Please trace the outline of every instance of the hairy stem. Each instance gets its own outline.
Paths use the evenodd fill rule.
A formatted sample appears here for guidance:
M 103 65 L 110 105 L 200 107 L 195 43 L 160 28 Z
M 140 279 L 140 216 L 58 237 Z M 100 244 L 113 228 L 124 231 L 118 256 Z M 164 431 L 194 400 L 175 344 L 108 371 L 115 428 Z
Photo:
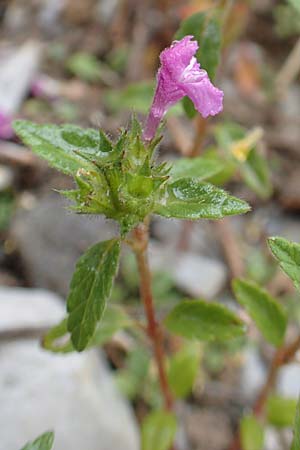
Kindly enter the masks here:
M 296 353 L 300 347 L 300 334 L 296 339 L 289 344 L 284 347 L 277 349 L 271 362 L 269 369 L 268 375 L 264 384 L 259 394 L 256 399 L 255 403 L 253 407 L 253 413 L 257 418 L 263 415 L 265 408 L 266 402 L 270 393 L 274 386 L 279 369 L 284 365 L 290 362 L 294 357 Z M 240 436 L 239 429 L 228 450 L 241 450 Z
M 144 223 L 135 228 L 134 233 L 133 231 L 135 244 L 133 247 L 136 255 L 140 280 L 140 292 L 144 307 L 147 319 L 147 332 L 152 342 L 154 354 L 158 370 L 160 386 L 164 401 L 165 409 L 168 410 L 172 410 L 173 406 L 173 400 L 167 378 L 165 366 L 165 354 L 163 346 L 161 329 L 156 321 L 155 315 L 153 298 L 151 284 L 151 277 L 147 255 L 148 243 L 148 228 Z

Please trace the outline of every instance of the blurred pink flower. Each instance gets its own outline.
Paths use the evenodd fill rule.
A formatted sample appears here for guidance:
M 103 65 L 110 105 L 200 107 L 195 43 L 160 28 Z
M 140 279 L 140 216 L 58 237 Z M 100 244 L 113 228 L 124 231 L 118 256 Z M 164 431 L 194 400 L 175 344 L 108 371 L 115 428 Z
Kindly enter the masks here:
M 198 49 L 198 43 L 193 38 L 193 36 L 186 36 L 179 41 L 174 41 L 170 47 L 163 50 L 160 56 L 161 66 L 158 71 L 157 76 L 157 85 L 153 101 L 146 123 L 143 135 L 144 140 L 151 140 L 154 136 L 161 120 L 169 108 L 187 95 L 193 102 L 196 109 L 205 118 L 209 116 L 218 114 L 223 109 L 223 92 L 214 86 L 209 79 L 207 72 L 201 68 L 194 55 Z
M 14 131 L 12 127 L 12 117 L 8 115 L 3 113 L 0 110 L 0 139 L 7 140 L 11 139 L 14 135 Z

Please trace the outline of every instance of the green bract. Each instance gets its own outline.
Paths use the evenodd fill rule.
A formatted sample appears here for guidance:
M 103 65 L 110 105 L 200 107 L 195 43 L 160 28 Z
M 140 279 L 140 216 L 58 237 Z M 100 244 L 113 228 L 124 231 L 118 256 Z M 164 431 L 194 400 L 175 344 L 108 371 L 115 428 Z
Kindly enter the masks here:
M 14 126 L 15 131 L 34 152 L 48 161 L 50 165 L 61 171 L 74 177 L 77 185 L 76 189 L 61 192 L 64 196 L 74 201 L 73 210 L 79 213 L 88 214 L 102 214 L 119 222 L 123 234 L 140 222 L 154 209 L 154 205 L 168 177 L 168 169 L 165 164 L 156 164 L 154 160 L 154 150 L 159 139 L 146 147 L 141 139 L 141 129 L 139 123 L 133 118 L 130 131 L 123 130 L 114 144 L 103 132 L 70 125 L 59 126 L 53 125 L 39 125 L 26 121 L 15 121 Z
M 159 138 L 146 145 L 141 138 L 142 131 L 139 123 L 133 117 L 130 130 L 122 130 L 119 137 L 114 144 L 103 132 L 71 125 L 58 126 L 54 125 L 39 125 L 26 121 L 16 121 L 13 126 L 17 134 L 36 153 L 47 160 L 51 166 L 73 177 L 77 185 L 76 189 L 59 192 L 75 203 L 71 207 L 75 212 L 85 214 L 102 214 L 119 222 L 122 236 L 123 236 L 152 212 L 166 217 L 173 217 L 185 219 L 216 218 L 247 212 L 249 208 L 246 202 L 231 196 L 224 191 L 212 185 L 200 182 L 223 168 L 215 162 L 197 159 L 193 162 L 184 160 L 177 162 L 172 170 L 166 163 L 158 164 L 155 160 L 155 149 L 160 140 Z

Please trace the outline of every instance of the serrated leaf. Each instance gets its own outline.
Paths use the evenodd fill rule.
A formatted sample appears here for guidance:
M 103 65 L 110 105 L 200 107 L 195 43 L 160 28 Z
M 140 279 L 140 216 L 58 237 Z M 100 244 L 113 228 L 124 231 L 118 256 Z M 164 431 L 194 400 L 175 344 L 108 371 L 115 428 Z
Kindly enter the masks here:
M 24 446 L 21 450 L 51 450 L 54 440 L 54 433 L 52 432 L 45 432 L 40 436 L 32 442 L 29 443 Z
M 279 428 L 288 427 L 293 426 L 296 412 L 297 408 L 297 400 L 292 398 L 283 397 L 276 395 L 269 397 L 267 401 L 266 408 L 266 413 L 268 422 L 273 425 Z
M 273 254 L 279 262 L 281 268 L 290 278 L 293 282 L 296 288 L 300 291 L 300 244 L 292 242 L 286 239 L 279 237 L 269 237 L 268 242 L 269 246 Z
M 176 417 L 171 413 L 163 411 L 156 411 L 156 412 L 149 414 L 145 419 L 142 425 L 142 450 L 169 450 L 174 440 L 175 435 L 177 426 Z
M 240 165 L 241 172 L 245 182 L 259 197 L 263 199 L 267 199 L 271 196 L 273 189 L 271 181 L 270 171 L 266 160 L 257 150 L 255 147 L 249 153 L 247 158 L 245 162 Z
M 282 345 L 285 335 L 287 323 L 287 317 L 280 303 L 272 297 L 269 293 L 253 282 L 240 279 L 236 279 L 233 283 L 233 289 L 239 303 L 243 306 L 254 321 L 266 340 L 277 347 Z
M 264 431 L 263 427 L 256 417 L 252 415 L 243 417 L 241 421 L 240 429 L 241 437 L 242 450 L 263 450 L 264 444 Z
M 117 271 L 120 249 L 120 243 L 118 239 L 109 240 L 101 242 L 89 248 L 85 254 L 81 256 L 76 265 L 76 268 L 71 281 L 70 292 L 67 301 L 67 309 L 69 314 L 68 323 L 68 330 L 71 334 L 71 340 L 76 350 L 81 351 L 88 345 L 94 334 L 96 327 L 102 316 L 109 296 L 111 291 L 113 281 Z
M 168 377 L 169 385 L 174 395 L 178 398 L 184 398 L 191 392 L 199 370 L 201 351 L 198 342 L 187 342 L 182 349 L 175 353 L 170 360 L 168 372 Z
M 170 174 L 174 180 L 179 178 L 190 177 L 197 178 L 198 181 L 202 181 L 207 179 L 217 174 L 223 170 L 224 166 L 220 160 L 211 158 L 195 157 L 197 158 L 181 158 L 173 162 Z
M 293 440 L 291 448 L 291 450 L 300 450 L 300 397 L 297 404 L 295 419 L 294 422 L 294 433 Z
M 210 219 L 219 219 L 226 216 L 246 213 L 250 208 L 248 204 L 244 201 L 229 195 L 227 192 L 210 184 L 206 184 L 192 178 L 183 178 L 170 183 L 167 187 L 165 195 L 155 206 L 154 213 L 161 215 L 168 218 L 174 217 L 175 218 L 194 220 L 203 218 Z
M 66 174 L 75 176 L 78 170 L 83 168 L 87 170 L 93 169 L 93 165 L 76 153 L 80 148 L 88 149 L 92 151 L 99 147 L 99 142 L 98 131 L 91 129 L 82 129 L 76 126 L 70 125 L 59 126 L 55 125 L 41 125 L 26 121 L 19 120 L 14 122 L 13 126 L 16 133 L 25 144 L 31 148 L 34 153 L 48 161 L 49 165 Z
M 233 338 L 244 335 L 245 325 L 235 314 L 221 304 L 204 302 L 206 301 L 183 301 L 174 308 L 165 319 L 165 325 L 172 333 L 180 335 L 188 339 L 196 339 L 202 341 L 224 340 Z

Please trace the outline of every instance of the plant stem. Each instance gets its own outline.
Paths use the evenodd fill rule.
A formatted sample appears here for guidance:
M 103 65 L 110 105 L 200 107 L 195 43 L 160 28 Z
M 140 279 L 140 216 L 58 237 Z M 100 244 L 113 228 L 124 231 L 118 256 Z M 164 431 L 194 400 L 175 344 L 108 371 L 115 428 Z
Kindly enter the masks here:
M 140 294 L 143 302 L 148 324 L 147 329 L 148 334 L 152 342 L 154 354 L 158 370 L 160 387 L 163 396 L 165 409 L 169 411 L 173 409 L 173 398 L 169 386 L 166 373 L 165 364 L 165 354 L 162 341 L 162 334 L 159 326 L 155 318 L 154 305 L 151 284 L 151 277 L 147 255 L 148 243 L 148 228 L 146 224 L 141 224 L 135 228 L 133 233 L 135 242 L 134 249 L 136 256 L 140 278 Z
M 294 357 L 296 353 L 300 347 L 300 334 L 297 338 L 288 345 L 284 347 L 277 349 L 271 362 L 269 369 L 268 375 L 266 381 L 261 390 L 257 398 L 253 407 L 253 413 L 257 418 L 263 415 L 267 399 L 275 383 L 278 371 L 282 366 L 290 362 Z M 240 436 L 239 429 L 228 450 L 241 450 Z

